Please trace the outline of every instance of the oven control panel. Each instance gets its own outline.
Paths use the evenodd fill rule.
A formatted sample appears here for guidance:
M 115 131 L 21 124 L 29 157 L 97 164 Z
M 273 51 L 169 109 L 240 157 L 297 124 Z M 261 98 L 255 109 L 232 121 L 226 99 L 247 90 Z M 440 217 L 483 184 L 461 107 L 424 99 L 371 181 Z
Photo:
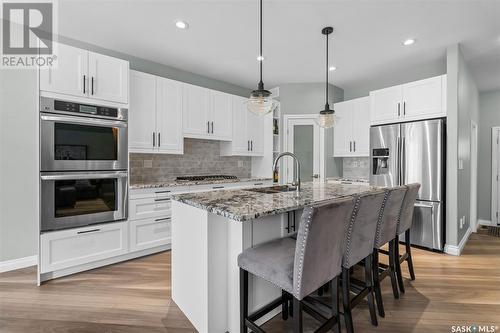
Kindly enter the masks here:
M 128 120 L 128 110 L 125 108 L 119 108 L 104 106 L 80 103 L 45 97 L 40 97 L 40 111 L 44 112 L 59 113 L 65 114 L 72 113 L 77 114 L 81 116 L 112 119 L 117 120 Z

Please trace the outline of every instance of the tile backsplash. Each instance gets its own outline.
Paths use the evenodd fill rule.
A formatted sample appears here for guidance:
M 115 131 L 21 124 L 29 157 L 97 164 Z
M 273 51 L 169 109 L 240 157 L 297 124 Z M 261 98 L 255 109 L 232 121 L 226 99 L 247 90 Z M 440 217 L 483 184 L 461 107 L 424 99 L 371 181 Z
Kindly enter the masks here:
M 215 174 L 234 175 L 240 178 L 247 178 L 251 176 L 251 157 L 246 157 L 232 156 L 226 157 L 220 156 L 220 141 L 193 139 L 185 138 L 184 141 L 184 155 L 162 154 L 152 154 L 130 153 L 130 183 L 132 184 L 167 181 L 178 176 Z
M 347 157 L 343 159 L 343 177 L 346 178 L 356 179 L 360 179 L 369 180 L 369 167 L 370 169 L 369 157 Z

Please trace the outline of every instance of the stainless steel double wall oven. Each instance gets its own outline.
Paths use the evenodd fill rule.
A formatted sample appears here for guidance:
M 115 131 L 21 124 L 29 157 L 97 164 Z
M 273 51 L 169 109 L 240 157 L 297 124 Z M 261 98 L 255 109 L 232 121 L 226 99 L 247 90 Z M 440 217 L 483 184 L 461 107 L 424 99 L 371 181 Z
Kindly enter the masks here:
M 40 137 L 41 231 L 58 230 L 126 219 L 128 210 L 127 204 L 128 194 L 128 109 L 78 103 L 44 97 L 40 99 Z

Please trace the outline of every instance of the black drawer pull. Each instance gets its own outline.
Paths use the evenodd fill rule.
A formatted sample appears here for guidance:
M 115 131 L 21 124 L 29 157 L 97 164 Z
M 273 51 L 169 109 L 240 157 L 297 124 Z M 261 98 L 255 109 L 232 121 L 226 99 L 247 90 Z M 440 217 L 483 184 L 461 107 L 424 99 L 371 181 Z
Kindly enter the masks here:
M 212 189 L 219 189 L 224 188 L 224 186 L 213 186 Z
M 94 229 L 82 231 L 78 231 L 77 234 L 82 234 L 94 232 L 100 231 L 102 229 L 97 228 L 99 229 Z
M 163 218 L 155 219 L 155 222 L 157 222 L 171 220 L 171 218 L 169 217 L 167 218 Z
M 154 193 L 158 194 L 165 193 L 169 193 L 172 191 L 170 190 L 164 190 L 160 191 L 157 191 Z
M 159 199 L 154 199 L 155 202 L 165 201 L 169 201 L 172 199 L 168 198 L 157 198 Z
M 263 185 L 263 183 L 254 183 L 254 185 Z

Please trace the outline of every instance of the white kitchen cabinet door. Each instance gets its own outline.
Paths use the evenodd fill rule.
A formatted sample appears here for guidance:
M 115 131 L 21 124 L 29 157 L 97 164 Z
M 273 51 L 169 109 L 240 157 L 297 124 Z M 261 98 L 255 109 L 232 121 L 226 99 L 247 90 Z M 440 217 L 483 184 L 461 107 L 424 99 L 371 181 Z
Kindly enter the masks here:
M 370 102 L 371 124 L 378 124 L 394 122 L 398 122 L 402 114 L 402 85 L 391 87 L 370 92 Z
M 155 132 L 156 124 L 156 81 L 155 76 L 148 74 L 135 71 L 130 71 L 131 88 L 130 95 L 129 118 L 128 124 L 129 126 L 129 150 L 132 152 L 154 152 L 156 144 Z M 152 144 L 155 139 L 155 145 Z
M 183 87 L 182 83 L 159 77 L 156 77 L 156 126 L 157 140 L 156 142 L 158 151 L 164 153 L 183 154 L 182 107 L 182 91 Z
M 443 76 L 438 76 L 405 84 L 402 86 L 403 104 L 402 114 L 406 120 L 423 119 L 428 118 L 441 117 L 447 115 L 442 104 L 442 84 Z
M 256 115 L 244 109 L 247 114 L 247 122 L 248 140 L 250 140 L 250 156 L 263 156 L 264 152 L 264 116 Z
M 183 87 L 183 132 L 185 137 L 202 138 L 210 138 L 209 99 L 209 89 L 192 85 L 186 84 Z
M 171 217 L 165 217 L 163 218 L 151 219 L 130 221 L 130 251 L 136 251 L 143 250 L 169 244 L 171 243 Z
M 370 112 L 369 97 L 363 97 L 350 101 L 352 108 L 352 135 L 351 135 L 353 143 L 352 151 L 352 155 L 360 157 L 363 156 L 369 156 L 369 150 L 370 122 L 369 118 L 370 116 Z
M 221 142 L 221 156 L 250 156 L 247 122 L 246 98 L 236 96 L 232 96 L 232 105 L 231 109 L 232 117 L 232 141 L 228 142 Z
M 89 84 L 88 67 L 88 51 L 74 47 L 62 44 L 58 44 L 57 49 L 57 66 L 55 69 L 49 68 L 40 70 L 40 90 L 50 92 L 82 97 L 87 97 Z
M 89 85 L 89 97 L 92 98 L 126 104 L 128 103 L 128 87 L 129 63 L 124 60 L 92 52 L 89 52 L 89 74 L 90 78 Z
M 232 110 L 231 95 L 221 92 L 212 90 L 210 93 L 210 108 L 211 106 L 210 115 L 210 133 L 215 138 L 219 140 L 225 140 L 229 141 L 232 140 Z
M 352 130 L 352 112 L 351 114 L 352 107 L 352 103 L 348 102 L 342 102 L 338 103 L 335 103 L 334 107 L 336 116 L 334 129 L 334 150 L 333 157 L 342 157 L 349 156 L 352 150 L 352 140 L 351 136 Z

